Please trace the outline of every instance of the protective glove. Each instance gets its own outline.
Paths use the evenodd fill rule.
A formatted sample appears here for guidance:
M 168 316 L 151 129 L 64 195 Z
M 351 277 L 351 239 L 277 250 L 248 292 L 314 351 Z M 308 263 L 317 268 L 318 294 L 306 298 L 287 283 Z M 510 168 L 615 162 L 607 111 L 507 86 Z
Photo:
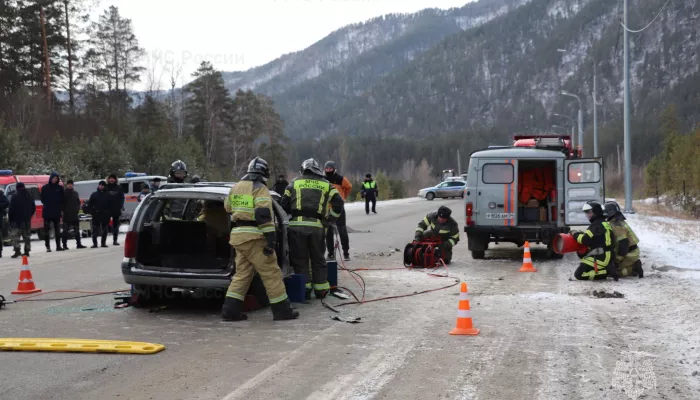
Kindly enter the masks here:
M 576 237 L 583 232 L 576 230 L 571 230 L 569 234 L 575 238 L 578 238 Z
M 427 230 L 423 232 L 423 237 L 432 237 L 433 235 L 433 231 L 431 230 Z
M 422 241 L 423 237 L 423 233 L 421 232 L 416 232 L 415 235 L 415 241 L 419 241 L 418 242 Z

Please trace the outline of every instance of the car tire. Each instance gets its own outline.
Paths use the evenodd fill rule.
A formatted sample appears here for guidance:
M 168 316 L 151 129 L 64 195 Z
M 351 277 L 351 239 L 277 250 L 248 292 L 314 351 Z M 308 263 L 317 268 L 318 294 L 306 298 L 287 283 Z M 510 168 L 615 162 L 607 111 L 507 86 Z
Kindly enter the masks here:
M 485 251 L 481 250 L 479 251 L 471 251 L 472 258 L 477 260 L 484 259 L 485 257 Z
M 462 191 L 460 197 L 461 198 L 463 199 L 465 194 L 464 191 Z
M 435 196 L 435 194 L 431 192 L 426 194 L 426 199 L 430 201 L 434 200 Z

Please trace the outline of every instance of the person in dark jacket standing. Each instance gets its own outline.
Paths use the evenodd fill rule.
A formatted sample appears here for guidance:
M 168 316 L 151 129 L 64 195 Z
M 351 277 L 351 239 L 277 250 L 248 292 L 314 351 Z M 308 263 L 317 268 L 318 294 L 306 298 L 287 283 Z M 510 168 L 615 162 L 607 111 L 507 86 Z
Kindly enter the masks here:
M 366 214 L 369 214 L 370 210 L 369 204 L 372 203 L 372 212 L 376 214 L 376 203 L 378 195 L 378 188 L 376 182 L 372 178 L 371 174 L 366 174 L 366 175 L 361 192 L 362 197 L 365 199 L 365 204 Z
M 75 236 L 77 246 L 76 248 L 81 249 L 86 247 L 81 244 L 81 237 L 79 227 L 80 220 L 79 215 L 81 203 L 78 193 L 74 189 L 74 184 L 73 180 L 68 180 L 65 187 L 62 207 L 63 229 L 63 250 L 68 250 L 67 241 L 70 236 Z
M 125 196 L 118 182 L 118 178 L 115 174 L 111 174 L 108 178 L 106 190 L 109 196 L 110 207 L 109 205 L 113 234 L 113 245 L 119 246 L 118 239 L 121 213 L 123 209 L 125 201 Z
M 97 237 L 101 235 L 101 247 L 109 247 L 106 245 L 108 225 L 111 215 L 111 211 L 110 196 L 105 189 L 107 185 L 105 181 L 100 181 L 98 185 L 97 191 L 93 192 L 88 201 L 87 208 L 88 213 L 92 215 L 92 240 L 93 244 L 92 248 L 97 248 Z
M 59 184 L 60 180 L 58 172 L 51 172 L 49 182 L 41 188 L 41 200 L 43 207 L 42 217 L 44 221 L 45 243 L 47 252 L 51 252 L 50 243 L 50 226 L 53 225 L 56 247 L 56 251 L 63 251 L 61 244 L 60 223 L 64 192 L 64 188 Z
M 27 191 L 24 183 L 20 182 L 16 186 L 17 192 L 10 198 L 10 208 L 8 216 L 8 221 L 10 225 L 12 239 L 14 250 L 14 254 L 11 258 L 17 258 L 23 255 L 28 256 L 31 249 L 31 244 L 30 240 L 31 234 L 31 219 L 36 211 L 36 207 L 34 199 L 31 194 Z M 20 235 L 24 242 L 24 253 L 20 253 Z
M 280 195 L 280 196 L 284 194 L 284 192 L 289 184 L 290 183 L 286 180 L 284 175 L 279 175 L 274 185 L 273 186 L 273 190 Z
M 4 245 L 4 241 L 3 234 L 4 226 L 3 228 L 5 214 L 9 206 L 9 201 L 2 190 L 0 188 L 0 258 L 2 258 L 2 253 Z

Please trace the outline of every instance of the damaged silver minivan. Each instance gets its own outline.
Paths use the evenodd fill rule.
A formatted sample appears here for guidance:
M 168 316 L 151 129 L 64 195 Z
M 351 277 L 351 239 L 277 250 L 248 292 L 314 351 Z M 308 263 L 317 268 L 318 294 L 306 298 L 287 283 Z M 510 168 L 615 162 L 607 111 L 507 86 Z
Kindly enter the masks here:
M 169 296 L 174 289 L 197 290 L 223 296 L 235 271 L 235 252 L 228 242 L 231 228 L 230 215 L 224 210 L 224 202 L 235 183 L 198 183 L 194 184 L 168 184 L 158 191 L 145 197 L 135 210 L 126 235 L 122 273 L 125 282 L 132 285 L 132 293 L 143 303 Z M 280 195 L 272 191 L 274 218 L 277 229 L 277 253 L 278 263 L 285 277 L 291 274 L 287 236 L 288 216 L 279 204 Z M 256 275 L 249 292 L 254 295 L 262 306 L 267 306 L 268 302 L 261 279 Z

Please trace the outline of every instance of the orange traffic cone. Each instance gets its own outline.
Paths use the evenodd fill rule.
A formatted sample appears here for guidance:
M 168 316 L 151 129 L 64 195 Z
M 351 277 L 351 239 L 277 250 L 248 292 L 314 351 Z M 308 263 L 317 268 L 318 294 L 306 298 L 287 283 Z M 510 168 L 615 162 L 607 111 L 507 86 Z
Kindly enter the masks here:
M 462 281 L 457 316 L 456 327 L 448 333 L 451 335 L 479 335 L 480 330 L 473 327 L 472 319 L 470 313 L 470 304 L 467 295 L 467 284 Z
M 532 262 L 530 248 L 529 243 L 530 242 L 526 241 L 524 247 L 524 255 L 523 264 L 519 272 L 537 272 Z
M 23 256 L 22 260 L 22 264 L 17 290 L 11 292 L 11 294 L 30 294 L 35 293 L 43 291 L 35 287 L 32 276 L 31 271 L 29 267 L 28 260 L 28 256 Z

